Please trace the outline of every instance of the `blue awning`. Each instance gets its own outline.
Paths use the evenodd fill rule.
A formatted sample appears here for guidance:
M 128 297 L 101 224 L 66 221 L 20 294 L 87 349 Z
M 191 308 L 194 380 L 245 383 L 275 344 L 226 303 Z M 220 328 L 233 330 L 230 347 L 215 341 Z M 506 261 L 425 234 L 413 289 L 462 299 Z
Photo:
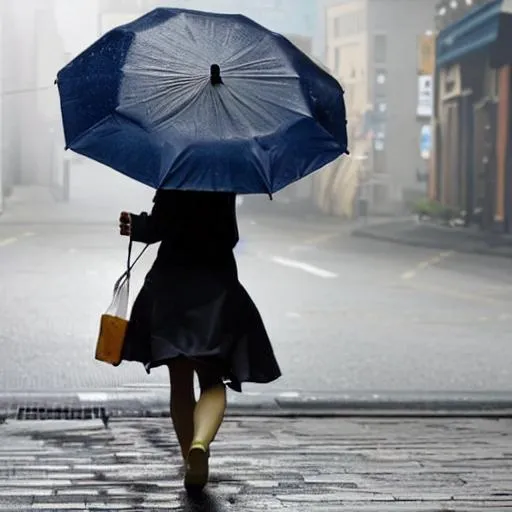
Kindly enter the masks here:
M 502 16 L 506 16 L 509 14 L 504 12 L 504 4 L 503 0 L 493 0 L 475 9 L 459 20 L 441 31 L 437 38 L 436 49 L 436 62 L 438 67 L 442 67 L 453 63 L 459 60 L 463 57 L 477 51 L 491 46 L 498 42 L 500 36 L 502 24 Z

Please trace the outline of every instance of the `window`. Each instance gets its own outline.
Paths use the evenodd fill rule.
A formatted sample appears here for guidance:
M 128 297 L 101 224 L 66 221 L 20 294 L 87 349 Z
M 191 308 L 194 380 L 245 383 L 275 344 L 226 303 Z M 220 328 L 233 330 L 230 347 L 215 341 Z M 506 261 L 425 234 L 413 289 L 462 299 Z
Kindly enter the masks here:
M 341 58 L 341 51 L 340 47 L 336 47 L 334 53 L 334 74 L 338 75 L 340 74 Z
M 341 35 L 341 17 L 337 16 L 333 21 L 334 27 L 334 36 L 335 38 L 339 38 Z
M 365 24 L 364 11 L 353 11 L 333 18 L 332 23 L 334 38 L 349 37 L 360 33 L 364 30 Z
M 386 171 L 386 162 L 385 141 L 374 141 L 373 164 L 373 170 L 374 174 L 379 175 L 383 175 L 387 174 Z
M 386 62 L 387 56 L 387 35 L 375 35 L 374 40 L 374 59 L 375 63 L 382 64 Z
M 376 108 L 375 110 L 376 114 L 380 117 L 382 117 L 386 116 L 387 110 L 387 102 L 383 100 L 379 100 L 376 104 Z
M 375 97 L 382 97 L 386 96 L 387 84 L 387 72 L 382 69 L 377 69 L 375 72 Z

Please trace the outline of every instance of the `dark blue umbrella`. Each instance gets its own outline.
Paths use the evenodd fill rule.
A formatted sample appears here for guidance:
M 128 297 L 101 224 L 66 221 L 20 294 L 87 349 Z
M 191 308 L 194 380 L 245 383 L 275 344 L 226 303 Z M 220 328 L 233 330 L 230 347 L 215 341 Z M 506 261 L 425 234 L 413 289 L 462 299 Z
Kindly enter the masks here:
M 242 193 L 272 193 L 322 167 L 347 151 L 346 119 L 343 90 L 334 78 L 322 69 L 284 37 L 269 31 L 246 17 L 167 8 L 159 8 L 133 22 L 110 31 L 59 72 L 58 81 L 67 148 L 100 162 L 138 181 L 155 188 L 219 191 Z

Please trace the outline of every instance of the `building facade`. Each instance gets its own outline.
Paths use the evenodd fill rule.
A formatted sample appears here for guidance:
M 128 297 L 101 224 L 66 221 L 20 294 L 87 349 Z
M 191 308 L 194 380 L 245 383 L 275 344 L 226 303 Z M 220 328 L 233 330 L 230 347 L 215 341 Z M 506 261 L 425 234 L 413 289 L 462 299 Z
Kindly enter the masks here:
M 435 164 L 432 170 L 430 182 L 430 196 L 455 212 L 465 212 L 464 217 L 467 225 L 478 224 L 485 229 L 512 232 L 512 145 L 511 128 L 512 118 L 511 95 L 512 2 L 508 0 L 476 0 L 464 3 L 442 1 L 437 4 L 436 80 L 435 126 Z
M 427 76 L 418 75 L 420 41 L 433 30 L 435 0 L 341 0 L 326 7 L 326 63 L 345 89 L 351 146 L 365 144 L 369 147 L 364 150 L 366 166 L 365 196 L 375 213 L 388 213 L 397 211 L 405 203 L 425 192 L 425 185 L 420 177 L 426 173 L 428 166 L 428 151 L 422 150 L 422 136 L 431 124 L 431 113 L 432 80 Z

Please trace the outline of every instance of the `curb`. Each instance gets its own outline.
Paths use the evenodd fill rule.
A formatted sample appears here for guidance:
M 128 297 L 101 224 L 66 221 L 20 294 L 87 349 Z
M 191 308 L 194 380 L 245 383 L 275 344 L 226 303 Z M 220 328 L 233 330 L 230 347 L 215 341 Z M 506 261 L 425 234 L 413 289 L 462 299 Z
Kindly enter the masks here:
M 512 393 L 413 393 L 398 392 L 379 394 L 362 393 L 344 394 L 296 394 L 296 396 L 264 395 L 231 395 L 228 404 L 227 416 L 245 416 L 324 417 L 328 416 L 351 417 L 383 417 L 440 417 L 491 417 L 512 418 Z M 73 412 L 73 417 L 64 417 L 60 419 L 79 419 L 81 412 L 101 410 L 103 415 L 110 417 L 169 416 L 168 391 L 157 390 L 131 392 L 111 390 L 89 392 L 63 393 L 0 393 L 0 419 L 48 419 L 49 415 L 69 415 Z
M 512 259 L 512 249 L 510 253 L 501 253 L 491 249 L 483 248 L 456 247 L 452 244 L 437 243 L 426 240 L 413 240 L 374 233 L 359 228 L 352 231 L 352 236 L 358 238 L 363 238 L 400 245 L 423 248 L 442 250 L 453 250 L 460 253 L 482 255 L 502 258 L 507 259 Z

